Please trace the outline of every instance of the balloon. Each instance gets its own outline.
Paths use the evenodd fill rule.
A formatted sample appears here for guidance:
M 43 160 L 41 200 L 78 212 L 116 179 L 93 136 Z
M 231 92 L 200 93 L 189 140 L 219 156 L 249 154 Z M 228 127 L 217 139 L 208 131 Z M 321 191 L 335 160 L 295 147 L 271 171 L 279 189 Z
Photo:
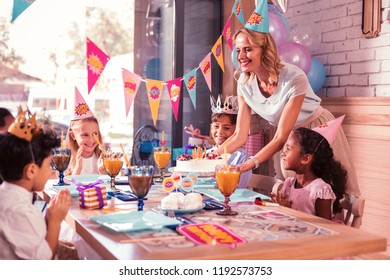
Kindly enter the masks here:
M 314 50 L 318 48 L 320 44 L 321 40 L 321 34 L 314 32 L 313 29 L 312 25 L 308 24 L 296 24 L 291 27 L 290 34 L 290 39 L 295 42 L 303 45 L 312 50 Z
M 237 57 L 237 52 L 235 47 L 233 47 L 233 49 L 231 53 L 231 58 L 234 70 L 235 68 L 236 70 L 239 66 L 238 60 Z
M 306 74 L 310 71 L 311 63 L 311 56 L 309 50 L 304 46 L 300 44 L 294 42 L 288 41 L 280 46 L 280 48 L 278 49 L 281 60 L 295 65 L 303 70 Z
M 281 16 L 271 12 L 270 11 L 268 15 L 269 17 L 269 31 L 273 38 L 277 46 L 278 47 L 288 40 L 289 36 L 289 31 L 286 25 Z
M 311 66 L 310 70 L 307 75 L 308 77 L 309 82 L 314 92 L 317 93 L 323 86 L 325 82 L 326 78 L 326 73 L 325 69 L 323 65 L 319 60 L 312 58 L 311 61 Z
M 289 0 L 270 0 L 284 13 L 286 13 L 288 8 Z

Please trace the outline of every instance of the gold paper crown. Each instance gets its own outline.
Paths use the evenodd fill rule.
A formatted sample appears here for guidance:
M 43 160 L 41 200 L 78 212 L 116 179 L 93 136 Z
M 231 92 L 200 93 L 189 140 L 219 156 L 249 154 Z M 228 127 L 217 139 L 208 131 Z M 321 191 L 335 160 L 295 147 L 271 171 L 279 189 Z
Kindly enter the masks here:
M 210 99 L 211 109 L 213 113 L 218 113 L 237 114 L 238 112 L 238 103 L 237 96 L 227 96 L 225 99 L 224 103 L 222 105 L 221 99 L 219 94 L 216 102 L 214 96 L 210 96 Z
M 36 121 L 36 113 L 32 114 L 28 109 L 25 111 L 20 112 L 14 122 L 10 126 L 8 130 L 8 132 L 14 135 L 19 138 L 23 139 L 29 142 L 31 142 L 33 136 L 37 135 L 39 131 L 39 127 Z

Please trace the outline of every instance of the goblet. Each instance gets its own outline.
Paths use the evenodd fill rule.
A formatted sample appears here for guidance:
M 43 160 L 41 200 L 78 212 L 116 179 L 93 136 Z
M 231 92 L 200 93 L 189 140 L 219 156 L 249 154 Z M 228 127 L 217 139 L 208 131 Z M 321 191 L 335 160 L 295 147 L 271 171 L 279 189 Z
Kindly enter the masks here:
M 115 178 L 119 173 L 121 170 L 123 163 L 118 154 L 118 156 L 114 156 L 111 154 L 112 155 L 108 155 L 103 158 L 103 164 L 105 168 L 106 171 L 110 177 L 110 186 L 113 191 L 118 191 L 116 187 L 115 186 Z
M 225 198 L 224 203 L 223 209 L 217 212 L 217 214 L 222 215 L 236 215 L 239 213 L 232 210 L 229 204 L 230 200 L 230 197 L 234 192 L 238 185 L 240 177 L 240 172 L 238 166 L 223 165 L 217 165 L 215 168 L 215 175 L 216 181 L 218 188 Z
M 164 171 L 165 169 L 168 165 L 171 158 L 171 148 L 163 147 L 154 147 L 154 158 L 157 165 L 159 169 L 160 173 L 160 178 L 156 179 L 156 182 L 162 182 L 164 179 Z
M 130 166 L 128 174 L 128 181 L 133 193 L 137 196 L 138 200 L 138 211 L 143 211 L 144 199 L 147 195 L 151 187 L 153 179 L 154 170 L 154 166 Z
M 60 147 L 62 148 L 54 148 L 52 151 L 52 164 L 57 171 L 59 171 L 59 181 L 56 185 L 55 183 L 54 186 L 61 186 L 68 185 L 70 184 L 64 182 L 64 172 L 68 167 L 70 162 L 71 154 L 71 149 L 69 148 L 64 148 Z

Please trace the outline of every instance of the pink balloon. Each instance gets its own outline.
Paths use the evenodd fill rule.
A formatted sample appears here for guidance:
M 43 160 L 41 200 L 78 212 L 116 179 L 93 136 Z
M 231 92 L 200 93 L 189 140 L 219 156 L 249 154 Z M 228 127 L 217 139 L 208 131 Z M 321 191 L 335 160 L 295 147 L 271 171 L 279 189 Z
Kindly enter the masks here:
M 298 43 L 293 42 L 289 41 L 281 45 L 279 49 L 278 49 L 281 60 L 295 65 L 303 70 L 306 74 L 310 71 L 311 65 L 311 56 L 309 50 L 304 46 Z
M 269 12 L 269 31 L 273 38 L 277 46 L 278 47 L 287 41 L 289 37 L 289 32 L 284 21 L 283 20 L 280 16 L 272 12 Z

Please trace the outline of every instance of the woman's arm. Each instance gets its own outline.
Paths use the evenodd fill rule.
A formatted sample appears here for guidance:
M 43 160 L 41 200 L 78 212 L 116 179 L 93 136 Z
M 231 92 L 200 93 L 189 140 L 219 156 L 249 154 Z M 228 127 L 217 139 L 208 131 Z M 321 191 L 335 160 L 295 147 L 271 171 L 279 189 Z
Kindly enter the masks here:
M 263 163 L 272 157 L 277 152 L 282 149 L 289 135 L 295 124 L 302 106 L 306 94 L 303 94 L 290 99 L 284 107 L 283 112 L 279 121 L 277 129 L 275 134 L 272 140 L 255 155 L 255 158 L 259 164 Z M 251 159 L 242 164 L 240 168 L 242 172 L 252 169 L 256 166 L 255 161 Z
M 251 109 L 246 103 L 242 96 L 238 96 L 238 102 L 239 106 L 235 131 L 219 148 L 213 152 L 219 154 L 224 154 L 224 145 L 227 144 L 227 153 L 231 153 L 235 151 L 241 147 L 246 143 L 249 132 L 250 123 L 251 115 Z

